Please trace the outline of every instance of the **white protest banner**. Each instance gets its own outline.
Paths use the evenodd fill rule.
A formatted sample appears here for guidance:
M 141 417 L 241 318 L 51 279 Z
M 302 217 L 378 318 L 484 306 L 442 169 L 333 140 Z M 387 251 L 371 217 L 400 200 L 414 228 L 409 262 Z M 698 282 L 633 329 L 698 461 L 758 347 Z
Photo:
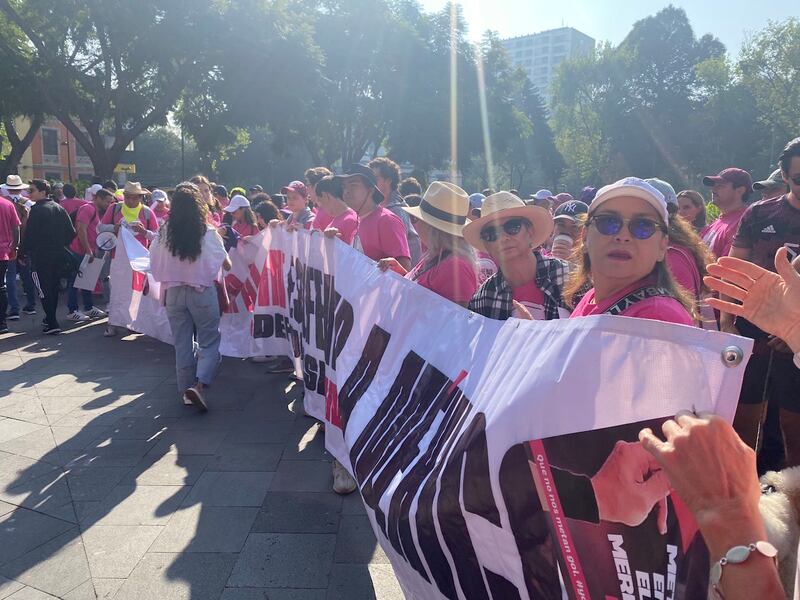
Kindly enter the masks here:
M 240 356 L 288 351 L 302 362 L 307 410 L 317 416 L 323 406 L 327 449 L 354 474 L 374 529 L 408 598 L 665 598 L 703 598 L 707 588 L 708 554 L 692 517 L 635 438 L 643 426 L 655 427 L 680 410 L 711 411 L 732 419 L 751 342 L 734 336 L 652 321 L 606 316 L 554 321 L 494 321 L 475 315 L 394 274 L 380 272 L 372 261 L 341 243 L 315 234 L 279 230 L 263 233 L 235 252 L 229 288 L 235 301 L 222 337 L 241 336 L 234 349 Z M 727 361 L 733 345 L 745 360 Z
M 111 286 L 109 308 L 109 325 L 124 327 L 171 344 L 173 340 L 166 312 L 160 301 L 160 286 L 146 270 L 149 269 L 149 252 L 126 228 L 121 227 L 119 235 L 120 242 L 116 246 L 110 269 Z M 134 270 L 133 265 L 137 266 L 140 270 Z
M 101 258 L 90 257 L 88 255 L 83 257 L 74 282 L 75 289 L 90 290 L 94 291 L 105 261 Z

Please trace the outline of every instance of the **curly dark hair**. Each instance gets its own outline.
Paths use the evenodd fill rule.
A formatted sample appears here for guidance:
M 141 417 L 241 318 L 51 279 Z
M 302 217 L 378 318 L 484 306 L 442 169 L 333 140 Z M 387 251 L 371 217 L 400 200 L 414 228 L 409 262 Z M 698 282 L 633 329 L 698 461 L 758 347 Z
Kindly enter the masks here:
M 196 185 L 187 182 L 179 184 L 172 196 L 170 218 L 163 227 L 166 231 L 166 246 L 174 256 L 178 256 L 182 260 L 188 260 L 192 262 L 198 258 L 201 252 L 202 241 L 207 229 L 208 205 L 204 202 Z

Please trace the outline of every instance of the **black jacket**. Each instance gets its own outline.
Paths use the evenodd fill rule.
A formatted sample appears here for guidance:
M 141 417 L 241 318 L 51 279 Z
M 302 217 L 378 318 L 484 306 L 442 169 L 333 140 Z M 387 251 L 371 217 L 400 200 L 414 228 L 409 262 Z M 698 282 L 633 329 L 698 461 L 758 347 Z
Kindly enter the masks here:
M 20 255 L 27 257 L 31 257 L 35 262 L 40 259 L 59 255 L 65 247 L 69 245 L 75 236 L 75 231 L 68 214 L 62 207 L 51 199 L 47 199 L 36 203 L 31 209 L 20 247 Z

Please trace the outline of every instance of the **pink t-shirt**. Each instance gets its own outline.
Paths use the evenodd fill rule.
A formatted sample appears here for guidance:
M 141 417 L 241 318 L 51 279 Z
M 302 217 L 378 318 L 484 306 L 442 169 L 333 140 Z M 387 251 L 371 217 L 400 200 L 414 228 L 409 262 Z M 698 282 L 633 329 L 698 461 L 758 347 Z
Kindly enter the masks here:
M 97 227 L 99 220 L 98 213 L 96 207 L 93 203 L 86 203 L 78 209 L 75 219 L 75 226 L 76 232 L 80 223 L 86 224 L 87 230 L 87 238 L 91 252 L 96 249 Z M 74 252 L 81 255 L 85 252 L 78 235 L 76 235 L 68 248 Z
M 729 254 L 733 240 L 738 230 L 739 223 L 746 209 L 746 208 L 722 215 L 713 222 L 701 230 L 700 236 L 716 257 L 726 256 Z
M 312 229 L 323 231 L 328 228 L 333 220 L 332 216 L 320 206 L 317 205 L 314 219 L 312 225 Z
M 64 198 L 60 203 L 62 207 L 70 216 L 82 206 L 87 204 L 91 204 L 93 203 L 77 198 Z
M 161 209 L 157 206 L 152 208 L 153 211 L 157 219 L 159 226 L 163 225 L 168 219 L 170 214 L 170 210 L 165 208 Z M 157 205 L 163 203 L 156 203 Z
M 417 282 L 422 286 L 455 303 L 467 303 L 471 300 L 478 288 L 478 282 L 476 268 L 467 258 L 459 255 L 450 255 L 434 267 L 426 270 L 427 255 L 423 255 L 417 266 L 406 274 L 406 278 Z
M 10 260 L 12 256 L 14 241 L 13 230 L 21 225 L 21 221 L 13 204 L 4 198 L 0 198 L 0 260 Z M 5 314 L 1 317 L 5 318 Z
M 242 237 L 246 237 L 260 233 L 257 225 L 250 225 L 246 223 L 242 222 L 234 222 L 233 229 Z
M 666 258 L 668 267 L 675 281 L 688 291 L 694 294 L 695 298 L 699 298 L 701 284 L 699 271 L 692 254 L 684 247 L 675 245 L 668 247 Z
M 651 297 L 639 301 L 622 311 L 621 316 L 625 316 L 656 320 L 693 326 L 695 324 L 688 312 L 676 299 L 667 297 Z M 599 303 L 594 303 L 595 288 L 588 291 L 572 312 L 570 318 L 581 317 L 602 314 L 620 300 L 629 294 L 647 285 L 647 280 L 641 280 Z
M 348 208 L 346 212 L 330 219 L 329 223 L 322 229 L 335 228 L 339 231 L 341 240 L 348 245 L 352 245 L 353 241 L 358 230 L 359 223 L 357 215 L 354 210 Z M 315 219 L 314 228 L 317 229 L 317 222 Z
M 544 305 L 544 294 L 534 280 L 512 290 L 512 298 L 524 306 L 535 320 L 546 320 Z M 511 314 L 518 319 L 520 316 L 515 308 Z
M 208 216 L 208 222 L 215 227 L 220 227 L 222 224 L 222 220 L 221 213 L 217 212 L 209 211 Z
M 410 254 L 405 227 L 402 220 L 386 208 L 379 206 L 366 216 L 360 219 L 354 246 L 371 259 L 377 261 L 383 258 L 410 258 Z

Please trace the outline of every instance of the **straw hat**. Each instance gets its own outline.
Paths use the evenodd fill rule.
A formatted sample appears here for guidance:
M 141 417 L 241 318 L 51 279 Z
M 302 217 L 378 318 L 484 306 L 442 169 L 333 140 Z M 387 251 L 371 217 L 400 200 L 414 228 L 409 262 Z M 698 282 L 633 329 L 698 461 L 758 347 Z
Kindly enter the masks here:
M 553 218 L 549 211 L 544 208 L 525 204 L 523 200 L 507 191 L 501 191 L 486 197 L 481 210 L 481 217 L 469 223 L 464 227 L 463 236 L 472 246 L 483 252 L 487 251 L 483 241 L 480 237 L 481 229 L 489 223 L 510 217 L 521 217 L 531 222 L 533 231 L 533 239 L 532 244 L 534 248 L 539 246 L 549 238 L 554 228 Z
M 464 190 L 457 186 L 447 182 L 435 181 L 429 187 L 423 197 L 419 206 L 413 207 L 401 206 L 406 212 L 435 228 L 458 237 L 462 237 L 462 231 L 467 220 L 470 204 L 469 197 Z
M 27 190 L 30 186 L 22 181 L 20 176 L 15 174 L 16 175 L 8 175 L 6 181 L 5 186 L 7 190 L 12 191 L 16 191 Z
M 125 184 L 123 192 L 126 195 L 130 195 L 132 196 L 139 195 L 141 196 L 149 194 L 149 191 L 142 188 L 140 182 L 130 182 L 130 181 Z

